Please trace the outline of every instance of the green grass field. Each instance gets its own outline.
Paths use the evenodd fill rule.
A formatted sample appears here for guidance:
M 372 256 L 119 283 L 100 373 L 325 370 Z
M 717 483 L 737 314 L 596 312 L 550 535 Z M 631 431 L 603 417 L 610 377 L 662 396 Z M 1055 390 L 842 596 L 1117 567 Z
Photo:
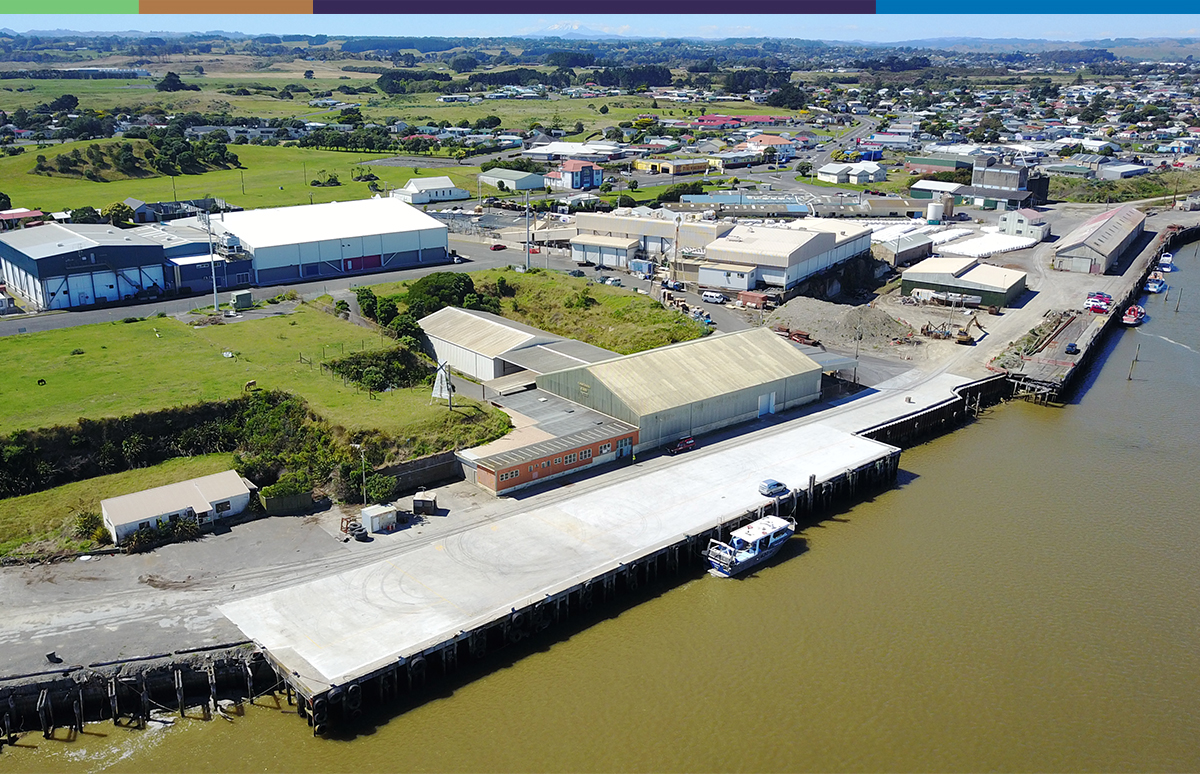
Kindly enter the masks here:
M 99 502 L 104 499 L 228 470 L 232 467 L 232 454 L 223 453 L 171 460 L 155 466 L 125 471 L 76 482 L 28 495 L 0 500 L 0 556 L 11 554 L 23 546 L 48 553 L 58 550 L 80 550 L 94 544 L 89 540 L 76 539 L 71 533 L 71 525 L 75 515 L 87 511 L 99 512 Z M 41 543 L 36 546 L 27 546 L 31 543 Z
M 224 56 L 179 56 L 153 64 L 154 73 L 175 71 L 186 84 L 201 86 L 200 91 L 159 92 L 153 87 L 160 77 L 123 80 L 5 80 L 0 87 L 0 108 L 11 112 L 19 107 L 33 108 L 69 92 L 79 98 L 81 107 L 101 111 L 125 108 L 137 113 L 156 107 L 168 112 L 223 112 L 267 118 L 294 117 L 311 120 L 332 120 L 337 112 L 307 105 L 312 94 L 299 93 L 290 101 L 271 96 L 277 92 L 243 95 L 221 93 L 231 87 L 252 88 L 256 83 L 277 88 L 298 83 L 315 93 L 335 90 L 339 86 L 361 87 L 374 84 L 377 75 L 345 71 L 340 67 L 369 64 L 352 60 L 267 62 L 243 55 Z M 666 118 L 682 118 L 699 114 L 700 106 L 663 102 L 655 109 L 652 97 L 635 94 L 589 99 L 489 100 L 479 105 L 437 102 L 438 94 L 387 95 L 382 92 L 346 95 L 333 91 L 336 98 L 361 105 L 364 116 L 371 120 L 400 119 L 412 121 L 420 117 L 455 123 L 465 118 L 471 121 L 488 114 L 500 116 L 506 129 L 523 130 L 536 122 L 549 127 L 556 118 L 569 131 L 578 120 L 585 125 L 585 134 L 652 112 Z M 708 113 L 794 115 L 803 113 L 737 101 L 704 105 Z M 206 69 L 204 76 L 191 72 L 197 64 Z M 445 71 L 460 81 L 470 75 Z M 315 72 L 312 79 L 302 78 L 306 69 Z M 127 62 L 105 61 L 96 64 L 110 66 Z M 530 68 L 549 72 L 552 68 L 542 66 Z M 607 105 L 607 115 L 598 112 Z
M 349 431 L 376 429 L 394 437 L 417 437 L 428 422 L 434 441 L 464 441 L 442 425 L 448 412 L 430 404 L 428 388 L 397 389 L 371 397 L 321 371 L 319 363 L 356 350 L 375 348 L 392 342 L 313 308 L 301 305 L 294 313 L 224 325 L 194 328 L 171 318 L 87 326 L 0 338 L 0 355 L 8 366 L 0 376 L 0 394 L 7 396 L 0 411 L 0 432 L 70 423 L 81 417 L 102 418 L 236 396 L 251 379 L 261 388 L 283 390 L 303 396 L 317 414 Z M 233 358 L 223 357 L 225 350 L 237 353 Z M 46 386 L 38 387 L 37 379 L 46 379 Z M 302 354 L 312 365 L 299 361 Z
M 876 190 L 894 193 L 904 196 L 908 195 L 907 181 L 918 179 L 905 172 L 903 168 L 890 168 L 888 172 L 888 177 L 886 181 L 868 184 L 832 183 L 816 179 L 815 174 L 811 176 L 793 176 L 796 181 L 817 187 L 857 191 Z
M 628 289 L 596 284 L 586 278 L 571 277 L 559 271 L 541 271 L 523 274 L 507 269 L 494 269 L 470 273 L 476 288 L 494 286 L 500 276 L 517 289 L 514 297 L 502 299 L 503 316 L 563 336 L 573 338 L 623 354 L 627 354 L 701 337 L 704 333 L 703 326 L 675 311 L 663 308 L 657 301 Z M 374 284 L 372 289 L 378 297 L 406 292 L 408 282 Z M 595 302 L 585 308 L 567 306 L 568 299 L 585 290 Z
M 32 174 L 39 152 L 53 162 L 54 156 L 91 144 L 110 144 L 112 140 L 54 144 L 41 152 L 33 149 L 19 156 L 0 158 L 0 190 L 9 195 L 14 207 L 40 208 L 46 211 L 92 206 L 98 209 L 132 196 L 145 201 L 171 201 L 217 196 L 247 209 L 303 204 L 346 200 L 369 198 L 372 194 L 365 183 L 351 182 L 351 168 L 369 160 L 389 157 L 394 154 L 368 154 L 253 145 L 229 146 L 238 156 L 244 169 L 217 170 L 197 175 L 164 176 L 99 183 L 83 179 Z M 474 192 L 478 167 L 465 166 L 437 167 L 402 167 L 374 165 L 371 171 L 391 187 L 401 186 L 411 178 L 447 175 L 460 187 Z M 337 173 L 343 185 L 335 187 L 313 187 L 308 184 L 320 170 Z

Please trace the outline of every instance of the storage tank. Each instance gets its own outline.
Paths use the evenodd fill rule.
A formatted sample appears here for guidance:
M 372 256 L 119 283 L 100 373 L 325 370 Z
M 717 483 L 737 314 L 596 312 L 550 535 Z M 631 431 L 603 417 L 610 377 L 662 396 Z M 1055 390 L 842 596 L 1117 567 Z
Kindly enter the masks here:
M 933 202 L 927 205 L 926 219 L 929 224 L 940 224 L 943 218 L 944 210 L 944 205 L 940 202 Z

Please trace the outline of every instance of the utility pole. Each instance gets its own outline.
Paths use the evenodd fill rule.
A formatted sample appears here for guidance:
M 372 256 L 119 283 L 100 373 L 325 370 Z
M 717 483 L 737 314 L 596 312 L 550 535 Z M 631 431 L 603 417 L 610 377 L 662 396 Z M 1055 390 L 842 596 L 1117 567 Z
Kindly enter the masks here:
M 241 181 L 241 191 L 242 195 L 245 195 L 244 176 L 244 170 L 239 170 L 240 177 Z
M 527 272 L 530 267 L 530 211 L 529 192 L 527 189 L 525 200 L 525 223 L 526 227 L 525 246 L 525 268 Z
M 207 232 L 210 257 L 210 271 L 213 285 L 214 305 L 214 315 L 219 314 L 219 303 L 217 289 L 215 269 L 215 258 L 210 216 L 209 212 L 203 212 L 203 218 Z
M 668 273 L 670 282 L 673 284 L 675 280 L 675 275 L 676 265 L 679 261 L 680 255 L 680 216 L 676 214 L 675 226 L 674 249 L 674 256 Z

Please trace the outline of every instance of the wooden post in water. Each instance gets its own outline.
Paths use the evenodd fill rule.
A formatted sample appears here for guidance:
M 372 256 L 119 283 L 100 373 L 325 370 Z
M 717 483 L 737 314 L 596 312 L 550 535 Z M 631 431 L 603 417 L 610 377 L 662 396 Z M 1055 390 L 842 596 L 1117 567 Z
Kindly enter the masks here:
M 1140 353 L 1140 342 L 1135 349 L 1135 355 L 1132 361 L 1129 373 L 1126 380 L 1132 380 L 1135 366 L 1138 361 L 1138 357 Z
M 1179 312 L 1179 307 L 1182 295 L 1182 291 L 1183 289 L 1181 288 L 1178 296 L 1177 297 L 1177 301 L 1175 307 L 1175 312 Z

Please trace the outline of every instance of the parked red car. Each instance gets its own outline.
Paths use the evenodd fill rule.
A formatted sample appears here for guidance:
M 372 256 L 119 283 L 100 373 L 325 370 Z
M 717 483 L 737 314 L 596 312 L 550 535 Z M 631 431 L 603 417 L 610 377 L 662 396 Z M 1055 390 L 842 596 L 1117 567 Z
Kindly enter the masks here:
M 502 250 L 506 249 L 506 245 L 497 243 L 490 246 L 490 250 L 495 251 Z
M 693 437 L 689 436 L 680 439 L 674 444 L 668 447 L 667 450 L 668 454 L 674 455 L 680 452 L 689 451 L 695 447 L 695 442 Z

